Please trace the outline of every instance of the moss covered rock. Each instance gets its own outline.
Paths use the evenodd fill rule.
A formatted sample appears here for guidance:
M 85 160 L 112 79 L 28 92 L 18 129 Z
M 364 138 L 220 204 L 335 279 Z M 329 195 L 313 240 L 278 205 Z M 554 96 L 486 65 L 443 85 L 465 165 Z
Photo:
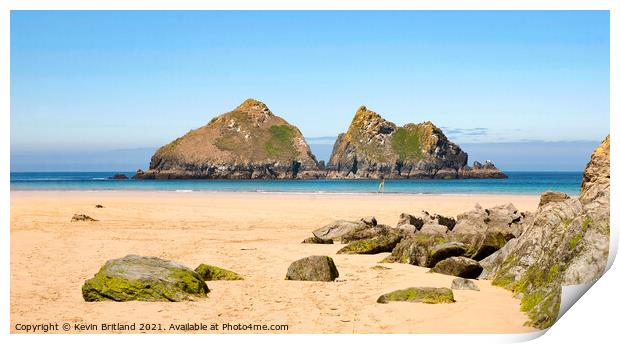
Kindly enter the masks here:
M 285 280 L 317 281 L 334 281 L 339 275 L 338 271 L 331 257 L 325 256 L 309 256 L 296 261 L 289 266 Z
M 340 249 L 336 254 L 373 254 L 385 252 L 391 252 L 400 241 L 401 241 L 402 237 L 396 234 L 387 234 L 374 237 L 355 241 Z
M 313 236 L 303 240 L 302 243 L 307 244 L 332 244 L 334 243 L 332 239 L 322 239 L 315 236 Z
M 414 287 L 406 289 L 394 291 L 380 296 L 377 300 L 378 303 L 387 303 L 397 301 L 415 302 L 431 304 L 444 303 L 453 303 L 455 302 L 452 290 L 445 288 L 419 287 Z
M 466 278 L 477 278 L 483 270 L 480 264 L 476 261 L 472 259 L 464 257 L 451 257 L 438 262 L 429 272 L 438 273 Z
M 153 257 L 145 257 L 132 255 L 126 257 L 107 261 L 94 277 L 86 281 L 82 287 L 82 294 L 85 301 L 104 301 L 108 300 L 117 301 L 182 301 L 205 297 L 209 291 L 208 287 L 200 275 L 192 270 L 177 263 Z
M 202 279 L 206 281 L 217 280 L 243 280 L 243 277 L 235 272 L 214 266 L 205 264 L 200 264 L 195 270 L 202 278 Z

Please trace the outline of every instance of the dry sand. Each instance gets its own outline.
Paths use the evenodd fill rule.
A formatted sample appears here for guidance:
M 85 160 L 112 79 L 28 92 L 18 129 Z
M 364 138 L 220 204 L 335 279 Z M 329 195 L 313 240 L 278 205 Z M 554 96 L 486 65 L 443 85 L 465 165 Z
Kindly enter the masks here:
M 124 191 L 11 191 L 11 331 L 16 333 L 16 324 L 58 323 L 83 324 L 121 323 L 157 323 L 167 330 L 170 324 L 198 323 L 288 325 L 287 333 L 510 333 L 534 331 L 522 324 L 528 319 L 519 309 L 519 302 L 506 290 L 491 286 L 489 281 L 477 281 L 481 292 L 454 290 L 456 303 L 434 305 L 402 302 L 387 304 L 376 304 L 377 297 L 386 292 L 414 286 L 450 287 L 452 276 L 427 273 L 428 269 L 405 264 L 384 264 L 389 270 L 370 269 L 389 254 L 367 255 L 336 255 L 341 244 L 325 245 L 299 244 L 315 229 L 335 219 L 355 219 L 369 215 L 375 216 L 380 223 L 395 225 L 401 212 L 416 212 L 423 209 L 452 216 L 472 208 L 477 202 L 486 207 L 511 202 L 520 210 L 535 210 L 538 200 L 535 196 L 378 195 L 280 194 L 146 191 L 142 192 Z M 233 270 L 243 275 L 246 280 L 207 282 L 212 291 L 207 299 L 194 302 L 166 303 L 131 302 L 83 302 L 80 286 L 108 259 L 123 257 L 128 254 L 154 256 L 177 261 L 192 268 L 204 262 Z M 335 282 L 304 282 L 283 280 L 291 261 L 310 255 L 331 255 L 341 275 Z M 101 221 L 91 223 L 70 223 L 73 213 L 85 213 Z M 105 208 L 95 210 L 95 204 L 103 204 Z

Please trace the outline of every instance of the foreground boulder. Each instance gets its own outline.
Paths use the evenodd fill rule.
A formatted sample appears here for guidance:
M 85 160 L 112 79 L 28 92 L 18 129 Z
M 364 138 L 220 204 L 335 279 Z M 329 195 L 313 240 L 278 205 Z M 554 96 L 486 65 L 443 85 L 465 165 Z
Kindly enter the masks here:
M 95 222 L 99 220 L 97 220 L 87 215 L 83 214 L 74 214 L 71 219 L 71 222 Z
M 483 270 L 482 266 L 476 261 L 472 259 L 464 257 L 451 257 L 437 263 L 429 272 L 438 273 L 466 278 L 477 278 Z
M 451 285 L 451 289 L 460 290 L 470 290 L 479 291 L 479 288 L 472 280 L 459 277 L 458 277 L 453 280 Z
M 403 238 L 397 234 L 386 234 L 370 238 L 354 241 L 339 250 L 336 254 L 375 254 L 385 252 L 391 252 L 400 241 Z
M 205 264 L 200 264 L 195 270 L 202 278 L 204 281 L 221 280 L 243 280 L 242 276 L 232 271 L 220 268 L 219 267 Z
M 455 302 L 452 290 L 445 288 L 419 287 L 414 287 L 406 289 L 394 291 L 380 296 L 377 301 L 379 303 L 387 303 L 397 301 L 415 302 L 431 304 L 444 303 L 453 303 Z
M 302 243 L 307 244 L 332 244 L 334 243 L 332 239 L 323 239 L 313 236 L 303 240 Z
M 484 270 L 480 277 L 492 279 L 493 284 L 510 290 L 521 298 L 521 310 L 527 313 L 530 319 L 528 325 L 540 328 L 547 328 L 555 322 L 559 312 L 562 286 L 578 284 L 592 281 L 598 278 L 604 273 L 608 258 L 610 227 L 609 205 L 610 187 L 610 140 L 609 135 L 593 153 L 590 161 L 585 168 L 579 199 L 569 198 L 562 201 L 549 202 L 541 199 L 542 206 L 537 209 L 533 222 L 523 230 L 522 235 L 510 241 L 498 251 L 481 261 Z
M 316 281 L 334 281 L 339 275 L 338 271 L 333 261 L 333 259 L 327 256 L 310 256 L 296 261 L 290 264 L 285 280 Z
M 264 103 L 253 99 L 248 99 L 233 110 L 213 118 L 208 124 L 193 130 L 158 149 L 152 157 L 147 171 L 136 171 L 135 179 L 301 179 L 325 177 L 324 167 L 315 158 L 299 129 L 278 116 L 274 115 Z
M 126 257 L 107 261 L 94 277 L 86 281 L 82 287 L 82 294 L 85 301 L 103 301 L 107 300 L 118 301 L 179 301 L 192 300 L 206 296 L 209 290 L 206 284 L 199 274 L 186 267 L 174 262 L 160 259 L 155 257 L 145 257 L 132 255 Z

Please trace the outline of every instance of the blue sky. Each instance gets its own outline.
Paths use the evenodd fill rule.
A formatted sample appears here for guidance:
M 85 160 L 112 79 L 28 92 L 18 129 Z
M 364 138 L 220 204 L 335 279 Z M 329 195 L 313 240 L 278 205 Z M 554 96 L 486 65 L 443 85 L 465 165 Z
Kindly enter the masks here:
M 299 12 L 277 11 L 201 12 L 13 11 L 11 17 L 11 152 L 78 152 L 157 147 L 207 122 L 211 117 L 228 111 L 250 96 L 266 102 L 272 111 L 298 126 L 307 138 L 332 137 L 346 130 L 356 108 L 363 104 L 398 124 L 430 120 L 442 128 L 449 138 L 459 144 L 474 143 L 563 141 L 598 142 L 609 132 L 609 14 L 605 11 L 507 11 Z

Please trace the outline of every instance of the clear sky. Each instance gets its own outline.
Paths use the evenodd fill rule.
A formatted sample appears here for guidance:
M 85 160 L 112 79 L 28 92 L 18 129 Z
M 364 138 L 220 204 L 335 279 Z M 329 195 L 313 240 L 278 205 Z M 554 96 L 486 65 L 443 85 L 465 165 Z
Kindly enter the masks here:
M 276 113 L 300 128 L 310 142 L 317 137 L 332 137 L 345 131 L 357 107 L 363 104 L 397 124 L 432 120 L 456 143 L 479 143 L 545 141 L 601 141 L 609 131 L 609 14 L 605 11 L 499 11 L 305 12 L 273 11 L 205 12 L 14 11 L 11 16 L 11 143 L 13 152 L 75 151 L 129 149 L 160 146 L 192 129 L 206 124 L 211 117 L 230 110 L 250 96 L 263 101 Z

